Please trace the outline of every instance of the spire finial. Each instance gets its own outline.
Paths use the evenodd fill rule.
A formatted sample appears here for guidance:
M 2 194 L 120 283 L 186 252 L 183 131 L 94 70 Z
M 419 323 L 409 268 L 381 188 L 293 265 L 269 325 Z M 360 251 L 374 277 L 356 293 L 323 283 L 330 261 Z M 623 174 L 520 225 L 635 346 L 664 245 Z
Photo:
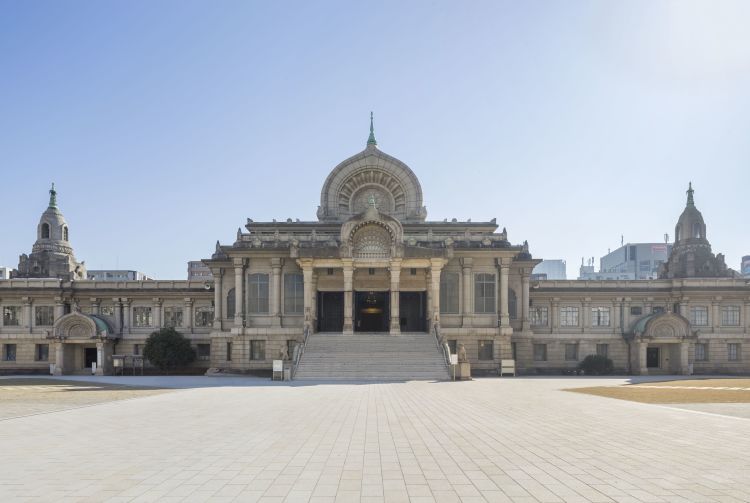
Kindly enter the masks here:
M 51 186 L 51 188 L 49 192 L 50 196 L 49 205 L 50 208 L 56 208 L 56 193 L 54 181 Z
M 367 143 L 368 146 L 373 145 L 371 146 L 376 146 L 377 142 L 374 135 L 374 122 L 373 113 L 371 110 L 370 123 L 370 132 L 369 137 Z
M 692 182 L 689 182 L 689 187 L 687 191 L 687 205 L 692 206 L 694 206 L 694 199 L 693 195 L 694 191 L 692 187 Z

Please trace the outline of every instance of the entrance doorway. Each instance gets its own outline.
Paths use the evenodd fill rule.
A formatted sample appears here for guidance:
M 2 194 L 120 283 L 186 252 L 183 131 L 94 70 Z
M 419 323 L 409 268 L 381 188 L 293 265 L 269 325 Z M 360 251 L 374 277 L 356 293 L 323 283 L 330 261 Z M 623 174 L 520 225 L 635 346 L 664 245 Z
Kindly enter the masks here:
M 387 332 L 389 329 L 388 323 L 389 319 L 389 292 L 355 292 L 355 317 L 354 321 L 355 331 L 366 332 Z
M 400 318 L 399 323 L 401 332 L 422 332 L 426 331 L 426 292 L 400 292 L 399 299 L 399 308 Z
M 84 348 L 84 368 L 89 370 L 92 366 L 92 364 L 97 362 L 97 348 Z
M 318 331 L 323 332 L 342 332 L 344 320 L 344 292 L 318 292 Z
M 660 368 L 660 348 L 656 347 L 648 347 L 646 357 L 647 368 Z

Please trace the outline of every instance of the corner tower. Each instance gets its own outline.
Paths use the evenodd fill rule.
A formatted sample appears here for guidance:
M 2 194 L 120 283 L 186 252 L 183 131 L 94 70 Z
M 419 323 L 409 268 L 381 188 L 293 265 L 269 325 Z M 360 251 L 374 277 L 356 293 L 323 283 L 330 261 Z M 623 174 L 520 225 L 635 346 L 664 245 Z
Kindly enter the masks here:
M 714 255 L 711 250 L 711 246 L 706 236 L 706 226 L 701 213 L 696 207 L 694 201 L 694 191 L 690 182 L 687 192 L 687 199 L 686 206 L 679 218 L 675 228 L 675 242 L 671 253 L 667 262 L 663 264 L 659 272 L 659 279 L 703 277 L 730 277 L 731 273 L 726 266 L 723 254 Z
M 14 271 L 13 277 L 24 278 L 57 278 L 67 280 L 77 280 L 86 278 L 86 270 L 83 262 L 77 262 L 69 241 L 70 236 L 68 224 L 57 206 L 57 193 L 53 183 L 49 193 L 49 201 L 48 208 L 42 213 L 37 229 L 37 238 L 34 244 L 30 255 L 22 254 L 19 258 L 18 270 Z

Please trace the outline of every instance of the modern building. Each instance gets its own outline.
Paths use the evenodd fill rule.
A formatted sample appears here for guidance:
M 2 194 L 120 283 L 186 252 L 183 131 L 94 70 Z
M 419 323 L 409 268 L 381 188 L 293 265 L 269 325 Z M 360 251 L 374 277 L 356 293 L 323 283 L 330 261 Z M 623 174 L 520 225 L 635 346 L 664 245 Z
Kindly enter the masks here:
M 544 259 L 536 266 L 534 268 L 531 276 L 533 280 L 567 280 L 566 267 L 566 261 L 559 259 Z
M 11 269 L 7 267 L 0 267 L 0 280 L 5 280 L 10 278 Z
M 578 280 L 599 280 L 604 279 L 613 280 L 620 279 L 625 280 L 648 279 L 654 279 L 658 278 L 660 268 L 667 260 L 671 252 L 672 244 L 666 243 L 628 243 L 600 258 L 600 265 L 598 272 L 590 261 L 589 265 L 582 265 L 579 274 Z
M 741 268 L 741 274 L 745 277 L 750 277 L 750 255 L 747 255 L 742 257 Z
M 113 373 L 114 355 L 138 355 L 150 332 L 171 325 L 188 336 L 200 356 L 197 365 L 217 371 L 246 372 L 271 369 L 272 361 L 306 346 L 301 365 L 311 358 L 311 348 L 331 348 L 327 358 L 344 358 L 338 350 L 362 340 L 376 340 L 381 352 L 401 340 L 409 340 L 416 352 L 400 354 L 410 371 L 419 367 L 411 355 L 447 347 L 465 353 L 475 373 L 496 373 L 503 359 L 514 359 L 519 373 L 557 373 L 574 369 L 587 354 L 602 354 L 612 359 L 618 372 L 637 374 L 668 373 L 750 373 L 750 285 L 722 269 L 722 258 L 711 253 L 704 224 L 689 188 L 687 206 L 680 217 L 674 247 L 657 280 L 532 280 L 531 274 L 541 261 L 531 255 L 528 243 L 511 243 L 495 221 L 465 222 L 428 219 L 420 182 L 411 167 L 378 149 L 372 126 L 366 148 L 334 167 L 322 185 L 316 221 L 256 222 L 249 219 L 232 244 L 216 244 L 213 255 L 203 261 L 213 274 L 213 281 L 92 281 L 77 273 L 64 222 L 56 206 L 49 236 L 40 228 L 36 245 L 64 245 L 52 259 L 65 266 L 56 268 L 42 256 L 21 261 L 56 279 L 26 277 L 0 281 L 0 345 L 0 372 L 45 371 L 51 363 L 56 374 L 81 372 L 96 361 L 98 373 Z
M 188 261 L 188 281 L 197 280 L 213 280 L 213 276 L 209 267 L 201 261 Z
M 132 270 L 87 270 L 87 279 L 98 281 L 145 281 L 153 279 L 141 272 Z

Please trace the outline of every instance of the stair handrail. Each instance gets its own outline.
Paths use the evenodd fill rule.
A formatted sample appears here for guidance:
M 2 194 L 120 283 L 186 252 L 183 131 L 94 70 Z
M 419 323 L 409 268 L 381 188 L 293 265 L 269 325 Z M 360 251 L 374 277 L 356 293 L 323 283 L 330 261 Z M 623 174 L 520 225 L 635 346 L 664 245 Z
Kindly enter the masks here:
M 300 362 L 303 354 L 305 350 L 309 335 L 310 331 L 309 325 L 305 325 L 303 332 L 303 338 L 302 343 L 298 343 L 295 347 L 294 354 L 292 372 L 291 372 L 293 380 L 295 376 Z
M 434 323 L 433 326 L 434 330 L 433 331 L 438 349 L 442 350 L 443 356 L 443 361 L 446 367 L 446 368 L 450 370 L 450 349 L 447 343 L 441 343 L 442 338 L 440 335 L 439 323 Z

